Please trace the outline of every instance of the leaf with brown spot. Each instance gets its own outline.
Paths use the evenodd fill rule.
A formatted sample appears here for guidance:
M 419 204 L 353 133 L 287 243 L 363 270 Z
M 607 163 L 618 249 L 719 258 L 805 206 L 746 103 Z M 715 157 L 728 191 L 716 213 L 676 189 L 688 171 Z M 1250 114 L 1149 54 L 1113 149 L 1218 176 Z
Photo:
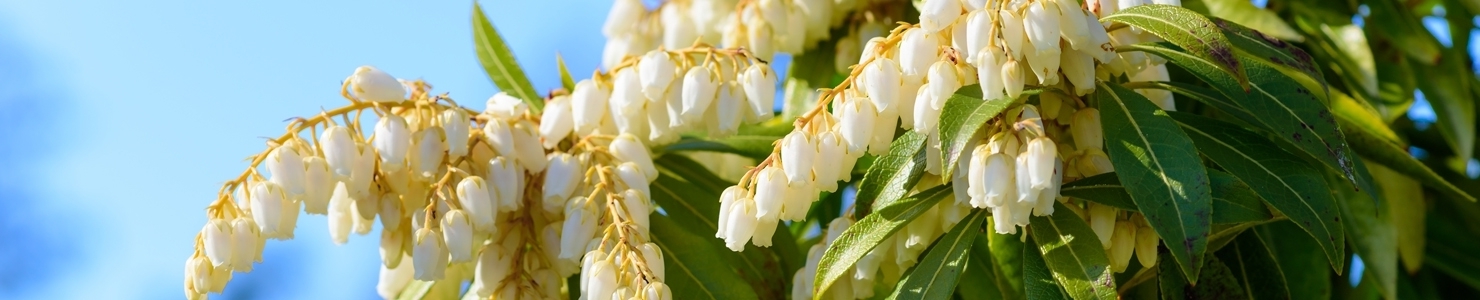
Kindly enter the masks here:
M 1188 50 L 1191 55 L 1213 62 L 1216 67 L 1234 78 L 1242 88 L 1247 89 L 1249 81 L 1241 62 L 1237 59 L 1234 46 L 1220 28 L 1206 16 L 1180 6 L 1166 5 L 1142 5 L 1120 10 L 1109 16 L 1103 17 L 1101 21 L 1122 23 L 1140 28 L 1146 32 L 1154 34 L 1171 43 Z

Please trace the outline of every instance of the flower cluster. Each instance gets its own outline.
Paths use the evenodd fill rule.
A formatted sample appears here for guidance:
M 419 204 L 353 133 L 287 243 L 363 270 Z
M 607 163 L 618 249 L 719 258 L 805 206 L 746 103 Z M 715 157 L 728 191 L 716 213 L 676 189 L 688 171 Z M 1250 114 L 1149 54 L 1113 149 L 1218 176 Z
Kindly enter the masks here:
M 698 132 L 713 137 L 721 137 L 735 134 L 743 123 L 755 123 L 772 117 L 777 78 L 775 72 L 766 64 L 745 51 L 700 46 L 673 50 L 652 50 L 639 57 L 629 56 L 607 73 L 577 82 L 571 95 L 554 96 L 544 110 L 540 130 L 547 147 L 554 147 L 559 141 L 572 135 L 579 136 L 630 134 L 647 145 L 671 143 L 678 140 L 681 133 Z
M 616 0 L 608 16 L 602 32 L 608 39 L 603 54 L 603 68 L 611 69 L 627 56 L 636 56 L 652 49 L 681 49 L 695 44 L 722 45 L 727 48 L 744 48 L 752 52 L 755 57 L 769 61 L 775 53 L 797 54 L 830 37 L 830 29 L 844 22 L 849 12 L 876 0 L 713 0 L 669 1 L 651 11 L 647 10 L 639 0 Z

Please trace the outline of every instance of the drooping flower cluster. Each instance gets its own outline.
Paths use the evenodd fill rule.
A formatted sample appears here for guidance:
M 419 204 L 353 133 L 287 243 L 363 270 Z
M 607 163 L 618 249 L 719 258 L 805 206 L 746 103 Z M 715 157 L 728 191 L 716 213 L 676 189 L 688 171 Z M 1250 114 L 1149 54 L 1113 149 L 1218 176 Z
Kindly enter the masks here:
M 758 59 L 769 61 L 775 53 L 798 54 L 829 37 L 831 28 L 844 22 L 849 12 L 875 1 L 867 0 L 710 0 L 668 1 L 650 12 L 640 0 L 616 0 L 609 12 L 603 31 L 608 40 L 603 53 L 603 68 L 612 69 L 626 56 L 637 56 L 653 49 L 681 49 L 695 44 L 718 45 L 728 48 L 746 48 Z

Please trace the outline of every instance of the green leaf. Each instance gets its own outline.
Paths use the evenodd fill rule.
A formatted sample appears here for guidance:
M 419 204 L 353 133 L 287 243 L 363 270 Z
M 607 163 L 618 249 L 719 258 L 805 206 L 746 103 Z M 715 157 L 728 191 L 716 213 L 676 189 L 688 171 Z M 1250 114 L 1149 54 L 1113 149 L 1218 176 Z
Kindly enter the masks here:
M 873 208 L 887 206 L 901 198 L 917 183 L 923 175 L 926 164 L 925 159 L 926 153 L 919 151 L 923 147 L 926 137 L 914 131 L 909 131 L 893 141 L 887 154 L 877 159 L 865 174 L 858 185 L 854 207 L 857 216 L 868 216 Z
M 1310 239 L 1292 222 L 1277 222 L 1262 226 L 1256 227 L 1251 232 L 1262 241 L 1274 256 L 1280 269 L 1284 271 L 1286 282 L 1292 296 L 1290 299 L 1331 299 L 1331 273 L 1326 267 L 1329 263 L 1320 252 L 1310 250 L 1319 247 Z
M 1259 196 L 1246 184 L 1229 174 L 1214 170 L 1208 170 L 1213 198 L 1212 211 L 1212 224 L 1227 224 L 1270 220 L 1273 216 Z M 1106 173 L 1074 181 L 1064 185 L 1061 189 L 1062 196 L 1078 198 L 1131 211 L 1139 211 L 1115 173 Z
M 1214 256 L 1208 256 L 1204 262 L 1205 267 L 1201 279 L 1193 284 L 1189 283 L 1183 276 L 1177 276 L 1179 271 L 1168 266 L 1172 263 L 1163 258 L 1160 264 L 1159 283 L 1162 291 L 1163 297 L 1167 299 L 1250 299 L 1246 292 L 1245 288 L 1239 285 L 1238 275 L 1234 273 L 1223 261 Z
M 992 256 L 992 262 L 997 273 L 999 280 L 1003 282 L 1002 289 L 1005 293 L 1009 293 L 1010 297 L 1003 297 L 1003 299 L 1017 299 L 1025 293 L 1025 285 L 1024 280 L 1025 276 L 1024 263 L 1026 259 L 1024 255 L 1026 246 L 1024 240 L 1028 234 L 1024 232 L 1011 235 L 998 234 L 994 230 L 990 230 L 984 235 L 988 242 L 989 248 L 974 249 L 974 255 Z M 996 218 L 989 218 L 987 228 L 992 228 Z M 1033 251 L 1034 255 L 1040 256 L 1037 260 L 1042 264 L 1041 254 Z
M 1218 251 L 1215 255 L 1228 266 L 1237 279 L 1240 286 L 1244 288 L 1244 292 L 1251 299 L 1292 299 L 1284 276 L 1284 272 L 1276 262 L 1274 257 L 1261 240 L 1254 233 L 1244 233 L 1237 237 L 1230 246 Z
M 1423 191 L 1418 182 L 1391 169 L 1378 164 L 1366 164 L 1381 189 L 1385 211 L 1391 215 L 1396 231 L 1399 257 L 1408 274 L 1414 274 L 1418 272 L 1423 264 L 1423 259 L 1425 243 L 1425 214 L 1426 206 L 1423 200 Z
M 1031 247 L 1024 247 L 1022 252 L 1022 266 L 1023 280 L 1025 287 L 1025 298 L 1032 300 L 1047 300 L 1070 299 L 1063 290 L 1046 263 L 1043 256 L 1038 250 L 1036 245 L 1030 237 L 1026 245 L 1035 245 Z
M 943 157 L 942 174 L 953 174 L 954 168 L 963 154 L 972 149 L 965 149 L 971 142 L 981 138 L 974 138 L 980 130 L 986 123 L 1006 110 L 1016 100 L 1004 99 L 995 99 L 983 100 L 980 85 L 968 85 L 960 88 L 951 96 L 943 106 L 938 127 Z M 1041 93 L 1042 89 L 1024 89 L 1023 96 Z
M 845 229 L 840 235 L 826 250 L 818 263 L 814 288 L 817 294 L 813 299 L 822 299 L 821 293 L 826 291 L 865 255 L 885 239 L 901 229 L 951 193 L 950 186 L 941 186 L 924 191 L 884 206 Z
M 677 142 L 666 147 L 666 151 L 708 151 L 735 154 L 759 160 L 768 157 L 774 148 L 774 143 L 781 137 L 760 135 L 737 135 L 718 139 L 709 139 L 698 137 L 685 136 Z
M 1132 82 L 1125 84 L 1126 87 L 1136 89 L 1150 88 L 1166 90 L 1212 106 L 1216 108 L 1221 112 L 1226 113 L 1246 122 L 1257 124 L 1259 119 L 1232 100 L 1216 91 L 1188 83 L 1178 82 L 1147 81 L 1143 82 Z
M 1469 65 L 1469 61 L 1463 58 L 1466 54 L 1460 50 L 1451 50 L 1446 52 L 1447 56 L 1435 66 L 1420 69 L 1422 73 L 1429 75 L 1418 81 L 1418 86 L 1428 102 L 1433 105 L 1433 110 L 1437 115 L 1437 126 L 1441 135 L 1458 157 L 1467 159 L 1473 157 L 1473 152 L 1476 134 L 1476 112 L 1474 98 L 1469 85 L 1473 81 Z
M 956 289 L 958 295 L 965 299 L 1018 299 L 1017 294 L 998 268 L 991 251 L 991 247 L 988 236 L 984 233 L 977 235 L 973 242 L 966 267 Z M 988 218 L 986 228 L 991 228 L 990 218 Z M 1020 248 L 1015 256 L 1022 253 Z M 1018 277 L 1019 283 L 1022 277 Z
M 733 184 L 724 181 L 697 163 L 678 155 L 662 155 L 655 162 L 663 173 L 651 184 L 653 201 L 663 208 L 671 220 L 682 228 L 697 236 L 710 236 L 718 230 L 717 223 L 719 193 L 725 188 Z M 739 275 L 757 289 L 756 293 L 778 297 L 785 294 L 785 274 L 794 267 L 784 263 L 786 256 L 799 254 L 776 253 L 783 248 L 761 248 L 748 243 L 742 252 L 729 252 L 720 239 L 701 239 L 713 248 L 726 250 L 718 255 L 727 261 Z M 779 233 L 787 229 L 779 227 L 776 237 L 790 236 Z
M 1167 43 L 1131 45 L 1127 48 L 1144 51 L 1163 57 L 1190 71 L 1215 89 L 1232 99 L 1260 120 L 1254 123 L 1272 133 L 1331 168 L 1341 171 L 1350 181 L 1362 186 L 1354 172 L 1350 161 L 1356 157 L 1350 151 L 1337 123 L 1337 118 L 1307 89 L 1290 77 L 1263 63 L 1240 58 L 1248 72 L 1251 88 L 1246 91 L 1236 85 L 1234 79 L 1222 73 L 1211 71 L 1212 63 L 1186 53 Z
M 1115 282 L 1106 253 L 1095 234 L 1088 224 L 1075 213 L 1059 213 L 1048 216 L 1034 216 L 1031 220 L 1032 228 L 1031 233 L 1037 242 L 1036 247 L 1059 284 L 1075 299 L 1116 299 L 1116 289 Z M 1062 203 L 1054 203 L 1056 211 L 1069 211 Z
M 1377 289 L 1388 299 L 1396 299 L 1398 268 L 1396 229 L 1391 220 L 1392 216 L 1390 212 L 1378 210 L 1376 201 L 1365 194 L 1354 192 L 1348 188 L 1342 188 L 1342 181 L 1333 174 L 1328 181 L 1339 187 L 1333 190 L 1337 197 L 1346 231 L 1351 233 L 1351 242 L 1356 254 L 1361 257 L 1365 267 L 1364 275 L 1375 280 Z
M 1300 42 L 1304 37 L 1297 32 L 1272 11 L 1259 8 L 1249 1 L 1235 0 L 1204 0 L 1203 3 L 1207 6 L 1209 15 L 1227 20 L 1237 24 L 1246 25 L 1257 31 L 1279 39 Z
M 505 92 L 524 101 L 537 110 L 542 109 L 544 104 L 541 96 L 536 91 L 515 59 L 514 55 L 497 31 L 484 14 L 480 5 L 475 2 L 473 9 L 472 31 L 478 59 L 489 77 L 500 90 Z
M 560 74 L 562 85 L 566 90 L 573 91 L 575 86 L 575 82 L 563 59 L 563 56 L 558 53 L 556 55 L 556 60 L 557 64 Z
M 1416 60 L 1423 64 L 1431 64 L 1439 59 L 1443 47 L 1438 42 L 1421 23 L 1416 14 L 1397 1 L 1373 0 L 1363 1 L 1371 15 L 1366 20 L 1366 27 L 1390 41 L 1391 45 L 1400 49 L 1411 58 Z
M 1154 104 L 1139 94 L 1118 85 L 1103 83 L 1096 93 L 1102 117 L 1106 151 L 1122 183 L 1153 229 L 1166 241 L 1172 255 L 1179 262 L 1190 281 L 1195 281 L 1206 248 L 1211 222 L 1212 200 L 1207 172 L 1202 165 L 1191 140 L 1177 127 L 1176 123 Z
M 666 216 L 655 214 L 651 218 L 653 242 L 663 249 L 664 263 L 666 270 L 665 282 L 671 289 L 675 299 L 759 299 L 756 294 L 743 278 L 734 272 L 721 256 L 721 251 L 729 250 L 716 248 L 704 238 L 689 232 Z
M 954 225 L 951 230 L 942 236 L 927 250 L 925 254 L 909 273 L 900 279 L 893 293 L 886 299 L 943 299 L 951 296 L 964 269 L 968 263 L 970 251 L 986 217 L 985 210 L 976 209 L 972 211 L 964 220 Z
M 1102 17 L 1102 21 L 1123 23 L 1140 28 L 1184 49 L 1191 55 L 1210 62 L 1220 70 L 1233 77 L 1244 89 L 1248 88 L 1249 81 L 1241 62 L 1236 58 L 1234 46 L 1214 22 L 1207 17 L 1185 8 L 1169 5 L 1142 5 L 1120 10 L 1110 16 Z
M 1292 220 L 1314 238 L 1326 255 L 1333 268 L 1339 272 L 1343 267 L 1345 235 L 1340 221 L 1341 217 L 1326 185 L 1323 181 L 1322 172 L 1304 163 L 1298 156 L 1283 151 L 1276 144 L 1253 132 L 1242 129 L 1236 125 L 1186 113 L 1170 113 L 1202 153 L 1227 171 L 1247 184 L 1269 204 Z
M 1472 222 L 1472 219 L 1458 219 L 1433 217 L 1427 219 L 1427 240 L 1434 242 L 1427 245 L 1425 252 L 1425 266 L 1448 275 L 1472 288 L 1480 289 L 1480 256 L 1474 255 L 1480 252 L 1480 244 L 1474 243 L 1480 237 L 1466 231 L 1462 225 L 1466 222 Z
M 1364 157 L 1417 180 L 1424 185 L 1437 190 L 1443 195 L 1472 202 L 1476 201 L 1476 199 L 1446 180 L 1420 161 L 1412 157 L 1403 146 L 1390 143 L 1364 130 L 1345 129 L 1355 126 L 1345 126 L 1348 122 L 1342 120 L 1343 128 L 1357 153 Z

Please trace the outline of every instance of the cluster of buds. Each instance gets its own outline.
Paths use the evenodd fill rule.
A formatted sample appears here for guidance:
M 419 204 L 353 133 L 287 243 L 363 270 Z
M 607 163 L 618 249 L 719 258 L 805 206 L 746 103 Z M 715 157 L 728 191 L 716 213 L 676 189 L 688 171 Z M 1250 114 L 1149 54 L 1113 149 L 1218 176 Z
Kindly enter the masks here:
M 1018 114 L 1003 118 L 1005 126 L 993 126 L 988 128 L 989 140 L 976 140 L 971 152 L 963 155 L 952 177 L 955 184 L 957 202 L 968 202 L 974 208 L 990 208 L 996 220 L 996 232 L 1004 234 L 1015 234 L 1018 226 L 1029 225 L 1029 215 L 1046 216 L 1054 212 L 1054 204 L 1059 196 L 1058 190 L 1064 179 L 1064 163 L 1059 157 L 1059 146 L 1047 133 L 1045 126 L 1056 126 L 1045 123 L 1036 106 L 1024 104 Z M 966 194 L 959 193 L 964 189 Z
M 605 74 L 597 74 L 576 84 L 572 93 L 553 97 L 545 109 L 540 129 L 546 148 L 552 148 L 568 136 L 611 135 L 625 134 L 636 137 L 646 145 L 670 143 L 679 140 L 680 134 L 695 131 L 714 137 L 721 137 L 735 134 L 743 123 L 755 123 L 772 118 L 777 78 L 771 67 L 743 50 L 716 49 L 705 45 L 690 48 L 650 51 L 640 57 L 628 57 Z
M 609 70 L 627 56 L 636 56 L 655 48 L 678 49 L 696 44 L 722 45 L 728 48 L 747 48 L 758 58 L 769 61 L 777 53 L 797 54 L 830 37 L 830 29 L 843 23 L 850 12 L 875 1 L 869 0 L 705 0 L 669 1 L 650 11 L 638 0 L 616 0 L 608 16 L 602 32 L 608 39 L 603 54 L 603 66 Z

